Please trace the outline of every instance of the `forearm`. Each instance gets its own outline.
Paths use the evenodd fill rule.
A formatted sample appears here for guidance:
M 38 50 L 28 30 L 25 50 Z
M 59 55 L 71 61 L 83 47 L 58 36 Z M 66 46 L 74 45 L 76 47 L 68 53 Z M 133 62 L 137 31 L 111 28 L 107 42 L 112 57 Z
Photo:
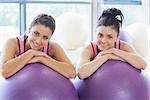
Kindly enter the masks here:
M 11 76 L 21 69 L 22 69 L 22 68 L 26 63 L 27 65 L 27 63 L 32 57 L 32 55 L 28 53 L 24 53 L 24 54 L 10 60 L 9 60 L 3 64 L 2 65 L 2 73 L 5 78 L 7 78 Z
M 144 69 L 145 68 L 147 64 L 146 63 L 142 58 L 137 55 L 133 53 L 128 52 L 120 50 L 115 50 L 117 51 L 113 52 L 114 54 L 120 57 L 132 65 L 136 68 L 140 69 Z
M 84 79 L 88 77 L 94 73 L 100 66 L 108 60 L 108 56 L 106 55 L 98 57 L 97 58 L 90 62 L 82 65 L 80 67 L 78 70 L 78 76 L 80 79 Z
M 73 65 L 69 63 L 57 61 L 54 59 L 50 57 L 49 58 L 43 57 L 41 57 L 40 62 L 46 65 L 54 70 L 64 76 L 68 78 L 74 78 L 75 76 L 75 69 Z

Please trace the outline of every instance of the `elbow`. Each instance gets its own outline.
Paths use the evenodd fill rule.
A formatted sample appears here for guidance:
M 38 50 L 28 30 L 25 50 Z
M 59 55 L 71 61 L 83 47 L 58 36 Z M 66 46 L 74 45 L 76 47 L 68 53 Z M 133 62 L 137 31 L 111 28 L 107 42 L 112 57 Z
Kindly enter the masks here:
M 2 77 L 4 77 L 6 79 L 12 76 L 12 73 L 4 66 L 6 65 L 2 65 L 2 68 L 1 73 Z
M 143 62 L 145 63 L 138 64 L 136 65 L 138 69 L 144 70 L 147 66 L 147 63 Z
M 147 67 L 147 63 L 145 61 L 142 65 L 141 63 L 141 69 L 143 69 L 143 70 Z
M 77 75 L 79 79 L 83 80 L 84 78 L 83 74 L 82 74 L 79 72 L 78 71 Z
M 3 69 L 2 70 L 2 76 L 6 79 L 10 77 L 10 73 L 7 71 Z
M 76 73 L 75 69 L 73 65 L 71 65 L 71 67 L 67 72 L 65 76 L 70 79 L 75 78 L 76 74 Z
M 2 66 L 1 71 L 1 73 L 2 77 L 6 79 L 10 77 L 11 75 L 10 71 L 8 71 L 8 70 L 5 66 L 5 64 L 0 65 Z
M 82 80 L 84 80 L 86 78 L 86 74 L 85 76 L 84 73 L 79 70 L 77 74 L 78 78 Z
M 67 73 L 66 77 L 70 79 L 71 79 L 75 78 L 76 74 L 75 75 L 75 71 L 69 71 L 71 72 Z

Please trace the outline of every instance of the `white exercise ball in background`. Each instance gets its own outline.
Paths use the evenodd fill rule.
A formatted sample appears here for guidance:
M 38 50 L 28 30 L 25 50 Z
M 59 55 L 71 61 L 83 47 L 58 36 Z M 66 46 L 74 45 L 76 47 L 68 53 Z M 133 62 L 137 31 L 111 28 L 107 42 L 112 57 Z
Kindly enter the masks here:
M 148 48 L 148 56 L 150 60 L 150 25 L 146 28 L 148 28 L 148 41 L 149 39 Z M 149 68 L 149 70 L 150 70 L 150 69 Z
M 130 34 L 133 40 L 133 45 L 137 52 L 143 57 L 147 57 L 148 55 L 148 26 L 145 25 L 141 23 L 135 23 L 133 24 L 132 24 L 126 27 L 125 30 L 126 31 Z
M 87 17 L 84 16 L 76 13 L 74 13 L 68 12 L 70 13 L 65 13 L 61 15 L 57 18 L 56 19 L 56 28 L 53 39 L 59 42 L 60 42 L 65 49 L 67 49 L 71 50 L 76 49 L 84 45 L 88 38 L 88 37 L 90 30 L 89 25 L 91 25 L 87 23 Z

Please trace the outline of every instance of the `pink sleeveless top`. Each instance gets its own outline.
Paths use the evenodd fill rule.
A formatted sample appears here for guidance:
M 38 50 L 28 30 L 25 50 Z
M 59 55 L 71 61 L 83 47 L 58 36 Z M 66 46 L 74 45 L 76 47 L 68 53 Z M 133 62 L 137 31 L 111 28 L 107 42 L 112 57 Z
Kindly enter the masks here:
M 19 55 L 23 54 L 25 51 L 25 47 L 26 39 L 23 37 L 25 36 L 21 37 L 17 37 L 19 49 Z M 48 52 L 48 48 L 49 42 L 47 42 L 44 47 L 42 51 L 47 54 Z
M 92 41 L 91 43 L 93 50 L 94 56 L 94 60 L 95 58 L 98 54 L 99 52 L 98 53 L 98 48 L 96 42 Z M 120 49 L 120 40 L 118 38 L 117 40 L 114 47 L 118 49 Z

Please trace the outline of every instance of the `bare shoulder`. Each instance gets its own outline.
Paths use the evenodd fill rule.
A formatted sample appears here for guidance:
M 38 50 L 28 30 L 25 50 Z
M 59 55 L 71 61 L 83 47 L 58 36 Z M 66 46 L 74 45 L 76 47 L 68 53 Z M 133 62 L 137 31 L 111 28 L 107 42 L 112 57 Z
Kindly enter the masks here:
M 5 48 L 9 48 L 17 50 L 18 45 L 18 41 L 17 38 L 9 38 L 5 43 L 4 49 Z
M 62 52 L 64 51 L 62 47 L 61 48 L 60 44 L 56 43 L 58 42 L 50 41 L 49 50 L 49 55 L 53 56 L 57 53 Z
M 2 56 L 3 54 L 2 58 L 3 63 L 4 62 L 10 59 L 14 58 L 18 50 L 18 42 L 17 38 L 11 38 L 6 41 L 4 46 Z
M 88 45 L 84 46 L 82 50 L 81 49 L 81 54 L 80 55 L 85 58 L 90 59 L 93 57 L 93 49 L 90 43 Z
M 135 52 L 135 51 L 132 45 L 126 42 L 121 40 L 120 43 L 120 49 L 124 51 L 131 52 Z
M 54 58 L 54 59 L 58 61 L 67 62 L 71 63 L 70 59 L 68 57 L 65 52 L 65 51 L 61 46 L 59 43 L 52 41 L 50 43 L 51 47 L 50 45 L 51 49 L 50 47 L 51 50 L 50 51 L 51 55 L 50 56 Z
M 18 42 L 17 38 L 10 38 L 8 39 L 7 39 L 6 43 L 9 43 L 14 44 Z
M 58 50 L 61 49 L 62 49 L 62 48 L 59 43 L 52 41 L 51 40 L 49 47 L 50 47 L 52 51 L 54 51 L 58 49 Z

